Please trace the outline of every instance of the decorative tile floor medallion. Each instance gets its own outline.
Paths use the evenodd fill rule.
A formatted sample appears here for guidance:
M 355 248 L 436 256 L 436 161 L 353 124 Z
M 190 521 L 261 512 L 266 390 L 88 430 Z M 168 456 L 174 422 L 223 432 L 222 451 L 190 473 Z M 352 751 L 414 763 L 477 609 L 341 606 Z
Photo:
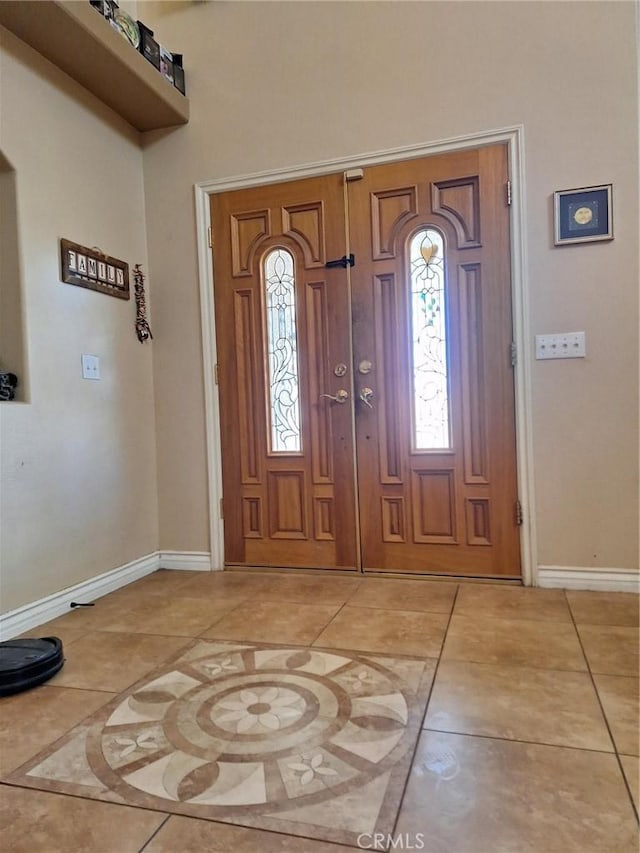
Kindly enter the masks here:
M 354 844 L 361 833 L 391 833 L 423 716 L 436 661 L 346 652 L 205 641 L 197 641 L 186 653 L 134 686 L 11 775 L 8 780 L 21 785 L 298 835 Z

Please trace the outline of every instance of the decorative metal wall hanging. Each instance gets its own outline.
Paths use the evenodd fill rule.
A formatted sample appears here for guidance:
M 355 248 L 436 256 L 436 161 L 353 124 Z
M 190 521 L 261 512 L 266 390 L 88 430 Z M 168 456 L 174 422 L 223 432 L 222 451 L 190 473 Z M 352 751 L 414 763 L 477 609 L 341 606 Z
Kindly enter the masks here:
M 104 254 L 101 250 L 95 247 L 88 248 L 65 239 L 61 239 L 61 277 L 63 282 L 86 288 L 123 299 L 130 299 L 129 284 L 129 266 L 123 261 Z
M 134 292 L 136 304 L 136 318 L 135 327 L 138 340 L 142 343 L 147 340 L 153 338 L 146 314 L 147 309 L 144 288 L 144 275 L 140 265 L 136 264 L 133 271 L 134 287 Z

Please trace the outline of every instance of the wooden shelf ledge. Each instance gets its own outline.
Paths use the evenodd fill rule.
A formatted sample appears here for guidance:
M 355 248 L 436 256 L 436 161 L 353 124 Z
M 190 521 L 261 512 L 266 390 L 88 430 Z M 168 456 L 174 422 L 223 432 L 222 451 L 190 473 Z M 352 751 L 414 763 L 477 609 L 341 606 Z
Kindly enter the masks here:
M 3 0 L 0 4 L 0 23 L 82 85 L 139 131 L 146 131 L 186 124 L 189 119 L 189 100 L 176 89 L 138 52 L 85 0 L 72 2 Z

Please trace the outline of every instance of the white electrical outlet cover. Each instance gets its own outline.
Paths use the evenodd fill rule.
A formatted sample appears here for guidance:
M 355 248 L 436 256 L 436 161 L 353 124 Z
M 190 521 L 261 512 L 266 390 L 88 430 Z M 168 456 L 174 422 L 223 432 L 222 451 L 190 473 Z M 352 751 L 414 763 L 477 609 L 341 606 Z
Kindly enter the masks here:
M 84 379 L 99 380 L 100 378 L 100 370 L 99 357 L 87 354 L 82 354 L 81 358 L 82 364 L 82 374 Z
M 571 333 L 564 333 L 541 335 L 536 335 L 536 359 L 540 360 L 549 359 L 582 358 L 586 357 L 585 340 L 585 332 L 573 332 Z

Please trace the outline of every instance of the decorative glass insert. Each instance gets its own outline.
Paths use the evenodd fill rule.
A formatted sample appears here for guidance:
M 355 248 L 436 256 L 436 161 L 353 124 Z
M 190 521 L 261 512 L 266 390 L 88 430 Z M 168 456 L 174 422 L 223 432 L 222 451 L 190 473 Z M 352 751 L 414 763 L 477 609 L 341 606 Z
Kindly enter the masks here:
M 450 447 L 450 439 L 445 302 L 444 244 L 442 235 L 434 229 L 424 229 L 415 234 L 410 243 L 411 303 L 413 422 L 413 438 L 415 450 L 446 449 Z
M 290 252 L 281 247 L 269 252 L 264 261 L 264 282 L 266 298 L 266 310 L 269 393 L 269 407 L 271 426 L 271 452 L 301 452 L 298 357 L 297 352 L 294 259 Z

